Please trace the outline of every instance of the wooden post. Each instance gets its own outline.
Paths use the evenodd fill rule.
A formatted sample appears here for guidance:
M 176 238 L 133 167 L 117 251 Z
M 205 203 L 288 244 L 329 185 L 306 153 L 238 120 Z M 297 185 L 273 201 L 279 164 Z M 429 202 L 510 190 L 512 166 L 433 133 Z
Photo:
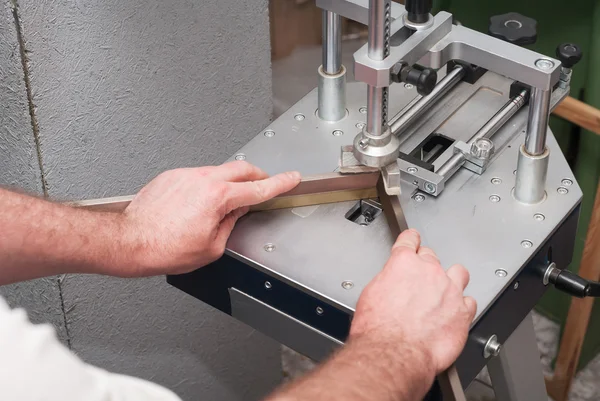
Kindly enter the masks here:
M 580 299 L 573 297 L 568 313 L 553 376 L 545 379 L 548 393 L 555 401 L 567 401 L 572 381 L 576 373 L 582 347 L 588 326 L 595 298 L 588 298 Z M 585 244 L 582 259 L 580 266 L 579 275 L 589 280 L 600 281 L 600 182 L 599 182 Z

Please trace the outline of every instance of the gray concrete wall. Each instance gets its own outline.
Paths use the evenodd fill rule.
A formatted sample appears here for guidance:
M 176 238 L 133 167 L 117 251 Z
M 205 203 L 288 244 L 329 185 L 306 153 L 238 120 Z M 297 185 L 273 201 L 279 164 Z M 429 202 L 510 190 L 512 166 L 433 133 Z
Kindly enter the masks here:
M 29 110 L 29 106 L 22 64 L 18 34 L 10 0 L 0 0 L 0 185 L 20 189 L 36 195 L 43 195 L 42 183 Z M 0 287 L 0 292 L 12 306 L 23 306 L 29 310 L 32 321 L 39 322 L 50 322 L 56 327 L 60 338 L 67 344 L 67 337 L 59 290 L 58 278 L 53 277 Z
M 75 199 L 133 193 L 161 171 L 170 168 L 222 162 L 269 122 L 271 112 L 270 60 L 267 0 L 161 0 L 115 0 L 71 2 L 20 0 L 18 12 L 28 58 L 27 68 L 39 134 L 39 147 L 47 193 L 54 199 Z M 186 399 L 250 400 L 260 398 L 278 383 L 280 376 L 279 345 L 166 284 L 163 278 L 132 280 L 72 275 L 62 279 L 62 298 L 69 344 L 85 360 L 111 370 L 138 376 L 166 385 Z M 17 98 L 0 91 L 0 104 L 15 103 L 1 115 L 14 117 L 19 123 L 20 142 L 13 145 L 31 178 L 15 172 L 15 183 L 40 192 L 40 175 L 36 165 L 31 119 L 27 113 L 22 70 L 3 54 L 11 50 L 0 46 L 0 69 L 16 68 Z M 10 36 L 14 45 L 14 24 L 2 24 L 0 40 Z M 27 293 L 14 288 L 9 293 L 19 293 L 16 302 L 29 298 Z M 18 172 L 13 161 L 5 169 Z M 0 170 L 3 176 L 6 162 L 0 161 Z M 0 130 L 0 144 L 8 134 Z

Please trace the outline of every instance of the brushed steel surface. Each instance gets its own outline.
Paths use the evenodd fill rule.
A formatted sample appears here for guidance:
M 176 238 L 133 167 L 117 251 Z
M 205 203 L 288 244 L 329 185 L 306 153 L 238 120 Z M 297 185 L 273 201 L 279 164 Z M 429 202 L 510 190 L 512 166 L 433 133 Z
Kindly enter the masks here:
M 524 140 L 527 112 L 522 110 L 494 135 L 497 149 L 486 172 L 480 176 L 464 169 L 457 172 L 437 199 L 423 193 L 425 200 L 419 203 L 413 199 L 414 186 L 402 182 L 400 202 L 409 226 L 422 232 L 423 244 L 436 249 L 444 268 L 456 263 L 464 264 L 471 274 L 471 282 L 465 291 L 478 301 L 477 320 L 492 303 L 551 233 L 578 203 L 582 195 L 576 182 L 565 196 L 555 191 L 563 178 L 574 178 L 550 130 L 547 144 L 552 153 L 548 169 L 546 202 L 536 205 L 523 205 L 512 198 L 518 149 Z M 363 288 L 381 269 L 388 257 L 394 239 L 382 215 L 365 228 L 347 220 L 343 216 L 355 203 L 353 201 L 319 206 L 304 217 L 286 210 L 255 213 L 240 220 L 230 239 L 227 252 L 238 259 L 287 282 L 327 302 L 352 312 Z M 313 91 L 265 129 L 276 131 L 276 136 L 266 137 L 261 132 L 240 150 L 248 160 L 272 174 L 288 170 L 297 170 L 304 174 L 315 174 L 336 170 L 341 146 L 350 144 L 357 131 L 356 124 L 365 120 L 359 109 L 365 105 L 365 84 L 348 84 L 348 117 L 336 123 L 326 123 L 316 118 L 317 92 Z M 501 76 L 488 72 L 474 85 L 462 83 L 411 126 L 401 150 L 408 154 L 434 131 L 458 140 L 466 141 L 508 101 L 510 81 Z M 414 99 L 415 93 L 397 85 L 391 87 L 390 106 L 392 115 Z M 433 163 L 437 168 L 453 155 L 450 148 Z M 340 284 L 348 279 L 356 285 L 350 290 L 345 290 Z M 263 248 L 268 242 L 276 245 L 275 252 L 265 252 Z M 500 268 L 507 271 L 506 277 L 497 277 L 494 272 Z M 531 249 L 520 246 L 523 239 L 533 242 Z M 293 119 L 298 112 L 308 117 L 300 122 Z M 547 218 L 541 222 L 534 219 L 536 213 L 544 214 Z M 498 195 L 500 202 L 490 202 L 490 195 Z M 500 185 L 491 184 L 494 177 L 502 179 Z M 334 130 L 344 131 L 343 135 L 331 135 Z

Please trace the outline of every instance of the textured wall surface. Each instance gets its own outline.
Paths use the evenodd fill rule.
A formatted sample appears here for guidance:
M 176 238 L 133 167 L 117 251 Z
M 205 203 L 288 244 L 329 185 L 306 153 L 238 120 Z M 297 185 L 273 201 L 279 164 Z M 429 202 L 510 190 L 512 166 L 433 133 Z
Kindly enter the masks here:
M 133 193 L 163 169 L 217 163 L 226 159 L 268 123 L 272 112 L 267 0 L 151 0 L 59 1 L 19 0 L 19 14 L 28 57 L 28 68 L 39 131 L 42 166 L 51 199 L 75 199 Z M 146 378 L 168 386 L 186 400 L 254 400 L 269 392 L 280 380 L 279 345 L 166 284 L 164 278 L 136 280 L 70 275 L 61 282 L 70 345 L 85 360 L 111 370 Z
M 10 0 L 0 0 L 0 186 L 16 187 L 38 195 L 42 194 L 42 184 L 29 111 L 16 24 Z M 57 278 L 47 278 L 4 287 L 0 287 L 0 292 L 13 307 L 20 306 L 30 311 L 30 318 L 36 322 L 51 322 L 57 329 L 60 338 L 66 343 L 66 333 L 61 305 Z

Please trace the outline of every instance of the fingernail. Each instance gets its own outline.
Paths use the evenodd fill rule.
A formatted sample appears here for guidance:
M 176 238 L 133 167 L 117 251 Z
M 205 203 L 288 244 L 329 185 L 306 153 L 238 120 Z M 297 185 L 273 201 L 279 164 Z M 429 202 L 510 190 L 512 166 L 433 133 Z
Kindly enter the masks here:
M 300 181 L 301 179 L 301 174 L 299 172 L 295 171 L 291 172 L 289 172 L 287 173 L 289 177 L 295 181 Z

